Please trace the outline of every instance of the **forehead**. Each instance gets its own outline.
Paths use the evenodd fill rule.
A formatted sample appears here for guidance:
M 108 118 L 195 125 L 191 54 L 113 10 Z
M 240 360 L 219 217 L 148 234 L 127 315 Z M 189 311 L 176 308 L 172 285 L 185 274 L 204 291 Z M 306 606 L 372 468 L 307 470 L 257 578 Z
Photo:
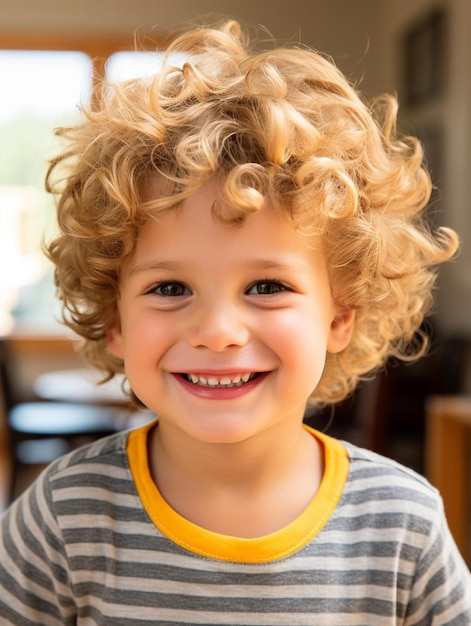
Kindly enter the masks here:
M 276 235 L 276 240 L 297 236 L 292 218 L 286 211 L 274 203 L 266 200 L 261 208 L 246 209 L 241 219 L 241 209 L 226 200 L 223 193 L 223 182 L 211 178 L 202 186 L 183 198 L 166 194 L 174 183 L 157 180 L 150 181 L 145 190 L 144 197 L 146 202 L 152 204 L 159 201 L 164 196 L 168 198 L 166 208 L 151 210 L 151 218 L 143 228 L 142 233 L 153 231 L 154 236 L 159 236 L 159 232 L 163 239 L 169 239 L 165 235 L 165 231 L 177 229 L 180 238 L 188 228 L 195 238 L 199 236 L 207 237 L 210 232 L 219 231 L 220 236 L 226 238 L 250 240 L 252 235 L 264 240 L 264 232 L 268 230 L 270 238 Z
M 167 210 L 154 212 L 151 218 L 140 229 L 135 250 L 134 259 L 139 265 L 163 260 L 168 261 L 179 261 L 201 265 L 205 260 L 222 265 L 229 260 L 242 264 L 247 262 L 292 264 L 299 261 L 301 256 L 308 263 L 315 250 L 320 248 L 319 241 L 301 236 L 296 228 L 290 215 L 280 208 L 267 201 L 261 209 L 249 214 L 243 222 L 228 223 L 217 218 L 214 213 L 213 206 L 216 200 L 220 198 L 220 185 L 214 181 L 210 181 L 181 202 Z
M 263 192 L 246 185 L 247 181 L 234 183 L 229 181 L 223 172 L 218 172 L 205 181 L 197 178 L 180 184 L 175 180 L 168 179 L 163 174 L 155 173 L 144 179 L 139 184 L 143 216 L 150 215 L 157 219 L 161 219 L 160 212 L 177 211 L 182 207 L 194 206 L 196 210 L 201 210 L 201 198 L 205 207 L 211 209 L 215 218 L 225 224 L 239 225 L 245 221 L 247 217 L 265 207 L 274 213 L 292 215 L 289 204 L 282 199 L 274 199 L 274 194 L 270 186 Z

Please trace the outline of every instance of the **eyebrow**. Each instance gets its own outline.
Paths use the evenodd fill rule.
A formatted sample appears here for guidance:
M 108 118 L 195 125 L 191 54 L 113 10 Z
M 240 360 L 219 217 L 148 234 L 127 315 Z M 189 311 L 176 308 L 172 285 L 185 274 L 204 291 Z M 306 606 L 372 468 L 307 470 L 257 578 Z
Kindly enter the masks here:
M 151 261 L 147 263 L 140 263 L 132 267 L 131 268 L 129 273 L 132 275 L 137 273 L 141 273 L 149 271 L 162 270 L 173 271 L 177 271 L 182 268 L 184 264 L 180 262 L 164 261 Z
M 139 263 L 130 269 L 130 275 L 160 270 L 174 272 L 182 271 L 189 264 L 184 261 L 159 261 L 155 260 L 147 263 Z M 301 269 L 299 263 L 290 262 L 289 258 L 284 261 L 276 261 L 269 259 L 260 259 L 248 260 L 247 264 L 249 268 L 258 271 L 283 271 L 295 269 L 297 270 Z
M 270 260 L 259 259 L 261 260 L 253 260 L 249 265 L 254 269 L 264 271 L 262 270 L 269 271 L 286 270 L 288 269 L 299 268 L 300 264 L 291 262 L 290 263 L 289 259 L 283 262 Z

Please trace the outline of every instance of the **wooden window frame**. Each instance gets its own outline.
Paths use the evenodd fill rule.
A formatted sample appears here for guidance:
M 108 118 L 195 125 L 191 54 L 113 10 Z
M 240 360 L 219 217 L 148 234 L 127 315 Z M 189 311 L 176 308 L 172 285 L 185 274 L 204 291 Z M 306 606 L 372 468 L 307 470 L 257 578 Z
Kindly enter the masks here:
M 140 34 L 136 37 L 131 34 L 126 35 L 118 35 L 100 34 L 92 35 L 45 33 L 22 31 L 14 32 L 0 31 L 0 50 L 55 51 L 72 51 L 83 52 L 90 57 L 92 64 L 94 85 L 105 76 L 105 63 L 111 55 L 117 52 L 128 51 L 152 51 L 163 49 L 169 41 L 163 34 Z
M 85 53 L 90 59 L 92 67 L 92 98 L 91 105 L 96 102 L 99 92 L 96 88 L 105 75 L 105 64 L 109 57 L 118 52 L 147 51 L 163 50 L 168 45 L 169 39 L 165 34 L 151 33 L 134 36 L 130 33 L 125 35 L 112 35 L 104 33 L 90 34 L 83 34 L 43 32 L 22 30 L 18 31 L 5 31 L 0 28 L 0 50 L 7 51 L 69 51 Z M 41 331 L 31 333 L 27 333 L 28 339 L 37 338 L 40 342 L 44 339 L 47 343 L 52 337 L 57 344 L 57 337 Z M 69 348 L 69 340 L 64 340 L 64 344 Z

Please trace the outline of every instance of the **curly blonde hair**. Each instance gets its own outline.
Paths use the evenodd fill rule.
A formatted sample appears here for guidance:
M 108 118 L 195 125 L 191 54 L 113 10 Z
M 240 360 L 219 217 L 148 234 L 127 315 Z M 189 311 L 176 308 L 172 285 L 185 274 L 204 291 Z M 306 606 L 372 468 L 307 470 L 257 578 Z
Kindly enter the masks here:
M 315 403 L 334 403 L 348 395 L 360 379 L 381 366 L 390 355 L 408 359 L 424 350 L 423 345 L 409 347 L 431 305 L 437 264 L 450 258 L 457 248 L 457 234 L 445 227 L 432 234 L 423 216 L 432 190 L 419 141 L 410 137 L 397 138 L 396 127 L 397 104 L 393 97 L 378 98 L 369 106 L 331 61 L 317 52 L 296 45 L 252 52 L 237 22 L 230 21 L 217 28 L 202 27 L 179 35 L 168 48 L 167 63 L 151 78 L 102 85 L 99 105 L 84 111 L 81 124 L 56 131 L 67 141 L 67 148 L 51 163 L 47 178 L 48 189 L 58 195 L 59 236 L 46 247 L 55 267 L 55 277 L 63 307 L 65 323 L 84 338 L 83 349 L 88 360 L 111 377 L 124 366 L 106 350 L 106 333 L 118 307 L 120 268 L 133 252 L 139 229 L 156 211 L 170 210 L 216 174 L 224 180 L 221 202 L 214 205 L 215 216 L 238 223 L 269 200 L 287 211 L 302 234 L 321 233 L 329 269 L 333 296 L 339 305 L 356 310 L 355 330 L 349 346 L 339 354 L 328 354 L 323 376 L 311 399 Z M 166 181 L 155 199 L 143 201 L 143 188 L 156 174 Z M 175 51 L 186 58 L 181 68 L 170 64 Z M 234 207 L 226 216 L 222 206 Z

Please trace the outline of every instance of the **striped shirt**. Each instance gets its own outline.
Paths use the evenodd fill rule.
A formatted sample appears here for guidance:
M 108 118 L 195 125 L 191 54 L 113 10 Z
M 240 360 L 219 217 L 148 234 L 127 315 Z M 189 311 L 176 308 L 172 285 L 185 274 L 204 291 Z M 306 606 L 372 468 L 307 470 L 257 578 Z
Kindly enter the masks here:
M 13 504 L 2 520 L 0 543 L 0 624 L 19 626 L 96 625 L 122 626 L 141 625 L 207 625 L 424 626 L 471 626 L 471 576 L 450 537 L 439 495 L 423 478 L 397 464 L 372 453 L 314 432 L 325 448 L 325 473 L 317 494 L 299 518 L 285 528 L 266 537 L 245 539 L 223 536 L 190 524 L 167 505 L 152 482 L 148 467 L 146 445 L 150 424 L 127 433 L 121 433 L 84 447 L 53 463 L 27 492 Z

